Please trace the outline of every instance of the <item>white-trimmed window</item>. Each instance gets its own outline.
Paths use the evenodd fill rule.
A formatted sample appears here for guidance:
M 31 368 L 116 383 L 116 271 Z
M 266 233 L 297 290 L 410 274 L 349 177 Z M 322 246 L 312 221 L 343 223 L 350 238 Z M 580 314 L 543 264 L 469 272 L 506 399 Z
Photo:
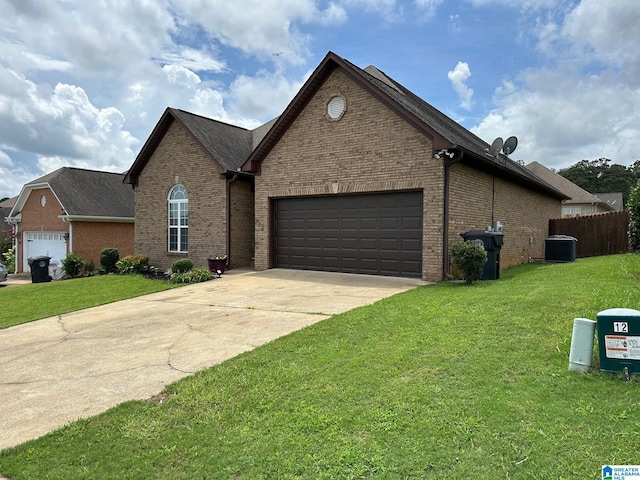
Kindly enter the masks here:
M 171 252 L 188 252 L 188 197 L 186 189 L 183 185 L 176 185 L 171 190 L 168 197 L 169 216 L 168 237 L 168 250 Z

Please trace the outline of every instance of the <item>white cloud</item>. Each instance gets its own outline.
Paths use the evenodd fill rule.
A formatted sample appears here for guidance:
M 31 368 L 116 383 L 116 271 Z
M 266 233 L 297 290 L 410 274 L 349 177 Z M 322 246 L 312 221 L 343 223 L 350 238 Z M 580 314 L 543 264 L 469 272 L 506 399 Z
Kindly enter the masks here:
M 302 86 L 305 81 L 292 81 L 280 74 L 272 74 L 263 70 L 256 77 L 239 76 L 230 87 L 230 93 L 231 99 L 237 111 L 257 117 L 262 118 L 266 117 L 271 118 L 281 114 L 284 109 Z
M 640 92 L 628 88 L 621 90 L 619 85 L 609 85 L 606 78 L 593 77 L 580 81 L 569 75 L 555 72 L 544 71 L 529 74 L 525 77 L 526 87 L 517 90 L 508 85 L 497 98 L 498 108 L 485 117 L 480 124 L 472 128 L 473 132 L 486 140 L 501 136 L 517 135 L 520 141 L 515 157 L 523 158 L 525 162 L 538 161 L 548 166 L 559 168 L 573 164 L 583 159 L 592 159 L 602 157 L 612 158 L 617 163 L 628 164 L 637 153 L 633 151 L 638 145 L 636 138 L 640 138 L 640 127 L 634 119 L 634 112 L 640 105 Z M 627 100 L 621 104 L 617 99 L 623 95 Z
M 22 85 L 22 94 L 12 96 L 0 95 L 0 117 L 3 127 L 0 131 L 0 143 L 13 149 L 45 156 L 59 156 L 77 160 L 89 159 L 98 165 L 117 165 L 121 168 L 132 155 L 131 146 L 137 142 L 124 128 L 124 117 L 115 107 L 98 108 L 93 105 L 82 88 L 73 85 L 59 84 L 49 91 L 38 87 L 23 76 L 13 73 L 14 81 Z M 0 80 L 0 85 L 6 84 Z
M 634 80 L 640 84 L 640 58 L 638 54 L 638 45 L 640 45 L 640 11 L 637 0 L 617 0 L 613 2 L 604 2 L 596 0 L 583 0 L 567 17 L 561 31 L 562 35 L 574 45 L 574 52 L 578 50 L 583 58 L 591 59 L 592 55 L 605 66 L 619 69 L 628 81 Z
M 195 25 L 201 27 L 209 36 L 225 45 L 239 49 L 246 53 L 259 55 L 266 59 L 274 53 L 283 52 L 286 60 L 293 64 L 302 64 L 308 55 L 308 36 L 300 32 L 295 26 L 295 22 L 312 23 L 318 16 L 322 18 L 322 13 L 318 11 L 313 0 L 283 0 L 276 2 L 268 2 L 261 0 L 238 0 L 231 2 L 224 0 L 194 0 L 189 2 L 175 1 L 173 6 L 180 14 L 183 20 L 181 25 L 183 30 L 188 29 Z M 337 13 L 336 7 L 330 7 L 329 13 Z
M 0 151 L 0 166 L 9 167 L 13 167 L 14 165 L 11 159 L 8 154 L 1 150 Z
M 343 0 L 343 3 L 348 7 L 354 9 L 364 9 L 365 11 L 379 14 L 388 19 L 394 19 L 398 12 L 396 11 L 398 8 L 396 0 Z
M 469 110 L 472 104 L 472 99 L 474 91 L 470 87 L 466 85 L 466 81 L 471 77 L 471 72 L 468 63 L 459 61 L 453 70 L 448 72 L 447 76 L 460 99 L 460 104 L 462 108 Z
M 415 0 L 415 4 L 422 10 L 426 19 L 428 19 L 434 16 L 438 7 L 442 4 L 443 0 Z
M 227 69 L 225 62 L 215 58 L 211 55 L 204 51 L 193 48 L 176 48 L 174 51 L 166 53 L 157 59 L 159 62 L 179 66 L 197 72 L 209 71 L 212 72 L 223 72 Z
M 345 8 L 331 1 L 326 10 L 322 12 L 318 20 L 321 25 L 326 26 L 334 26 L 344 24 L 347 20 L 348 16 L 347 12 Z
M 501 136 L 518 135 L 520 142 L 514 158 L 522 158 L 527 162 L 535 160 L 555 168 L 563 168 L 584 159 L 611 158 L 615 163 L 630 164 L 640 155 L 640 125 L 637 121 L 637 113 L 640 109 L 640 60 L 636 52 L 640 39 L 640 12 L 635 1 L 602 2 L 597 0 L 582 0 L 563 17 L 548 18 L 537 23 L 538 50 L 544 54 L 548 67 L 526 70 L 512 82 L 506 82 L 495 91 L 494 99 L 497 107 L 471 130 L 486 140 Z
M 195 73 L 189 69 L 181 66 L 173 65 L 165 65 L 162 69 L 166 75 L 167 79 L 170 84 L 174 84 L 178 86 L 183 86 L 189 88 L 194 88 L 201 83 L 200 77 Z

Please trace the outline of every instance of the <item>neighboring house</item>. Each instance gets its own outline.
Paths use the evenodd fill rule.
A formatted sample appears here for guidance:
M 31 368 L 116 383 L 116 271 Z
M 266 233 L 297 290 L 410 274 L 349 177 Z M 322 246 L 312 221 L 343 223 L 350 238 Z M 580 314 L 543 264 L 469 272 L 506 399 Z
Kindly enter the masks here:
M 503 224 L 504 244 L 501 251 L 501 267 L 527 262 L 548 235 L 548 222 L 560 212 L 560 202 L 568 197 L 519 164 L 500 154 L 494 157 L 487 153 L 489 145 L 374 67 L 362 70 L 330 51 L 244 164 L 243 171 L 255 174 L 255 269 L 262 270 L 274 267 L 413 277 L 436 282 L 451 274 L 449 247 L 461 240 L 460 233 L 490 227 L 497 221 Z M 167 184 L 157 189 L 166 194 Z
M 560 213 L 561 217 L 596 214 L 614 211 L 614 208 L 606 202 L 541 164 L 534 161 L 525 166 L 539 177 L 569 197 L 569 199 L 563 201 Z
M 594 195 L 601 200 L 605 202 L 612 207 L 614 211 L 623 211 L 624 209 L 623 192 L 617 192 L 615 193 L 597 193 Z
M 11 229 L 12 225 L 6 222 L 6 217 L 8 217 L 10 212 L 14 205 L 17 197 L 13 197 L 0 202 L 0 231 L 6 231 Z
M 7 219 L 14 228 L 17 246 L 16 252 L 17 272 L 30 271 L 28 261 L 30 257 L 45 255 L 51 257 L 51 264 L 58 265 L 72 251 L 99 268 L 99 252 L 104 248 L 118 248 L 121 257 L 133 254 L 134 217 L 134 192 L 130 186 L 123 184 L 124 174 L 106 172 L 64 167 L 24 185 Z
M 135 253 L 148 255 L 153 266 L 166 270 L 179 258 L 190 258 L 197 266 L 206 266 L 208 257 L 227 256 L 230 267 L 251 266 L 254 249 L 254 176 L 239 170 L 255 146 L 267 132 L 273 121 L 252 131 L 172 108 L 167 108 L 132 165 L 124 180 L 135 188 Z

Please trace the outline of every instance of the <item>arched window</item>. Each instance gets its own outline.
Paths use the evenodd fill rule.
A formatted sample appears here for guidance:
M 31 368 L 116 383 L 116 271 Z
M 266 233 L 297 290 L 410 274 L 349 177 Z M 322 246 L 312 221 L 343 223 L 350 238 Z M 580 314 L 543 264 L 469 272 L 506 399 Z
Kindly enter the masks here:
M 168 250 L 171 252 L 188 252 L 188 197 L 186 189 L 183 185 L 176 185 L 171 190 L 168 197 L 169 214 L 168 237 Z

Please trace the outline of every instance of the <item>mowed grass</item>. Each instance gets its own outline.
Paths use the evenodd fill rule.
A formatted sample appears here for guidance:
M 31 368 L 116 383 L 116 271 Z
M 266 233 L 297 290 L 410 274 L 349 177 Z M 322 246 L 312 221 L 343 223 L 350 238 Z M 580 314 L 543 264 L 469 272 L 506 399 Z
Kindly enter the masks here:
M 150 280 L 138 275 L 106 275 L 52 282 L 0 287 L 0 329 L 15 325 L 113 302 L 165 290 L 176 286 L 162 281 Z
M 98 416 L 73 423 L 42 438 L 0 452 L 0 470 L 13 479 L 362 479 L 582 479 L 598 478 L 603 464 L 638 464 L 640 448 L 640 381 L 624 382 L 621 375 L 568 372 L 568 361 L 574 317 L 595 318 L 596 312 L 613 307 L 640 308 L 640 256 L 622 255 L 578 260 L 571 264 L 527 265 L 505 270 L 500 280 L 469 285 L 450 283 L 424 286 L 336 316 L 168 386 L 163 403 L 130 401 Z

